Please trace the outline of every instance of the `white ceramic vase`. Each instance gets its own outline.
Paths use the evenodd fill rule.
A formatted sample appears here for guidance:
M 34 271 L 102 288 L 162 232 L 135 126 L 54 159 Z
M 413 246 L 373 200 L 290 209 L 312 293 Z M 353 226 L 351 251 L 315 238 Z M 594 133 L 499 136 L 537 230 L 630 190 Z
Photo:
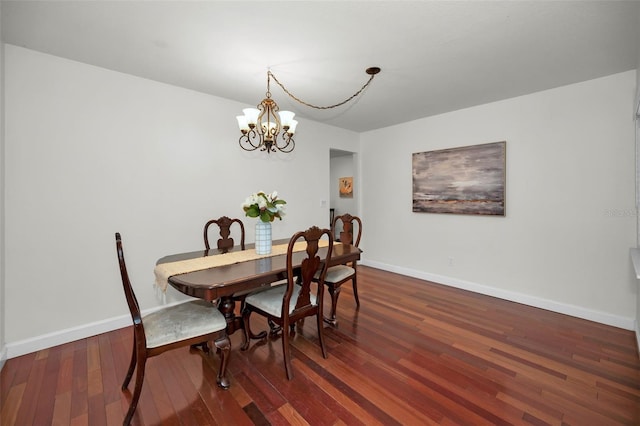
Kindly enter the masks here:
M 271 222 L 264 222 L 258 219 L 256 223 L 255 230 L 255 246 L 256 254 L 263 255 L 271 253 L 272 243 Z

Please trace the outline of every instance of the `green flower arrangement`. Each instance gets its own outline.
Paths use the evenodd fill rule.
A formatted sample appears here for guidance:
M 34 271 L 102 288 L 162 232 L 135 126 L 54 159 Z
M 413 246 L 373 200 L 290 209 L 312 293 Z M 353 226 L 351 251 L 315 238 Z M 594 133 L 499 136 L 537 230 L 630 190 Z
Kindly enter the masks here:
M 254 218 L 259 217 L 262 222 L 273 222 L 277 218 L 281 220 L 285 214 L 284 210 L 285 200 L 279 199 L 277 191 L 267 194 L 262 191 L 250 195 L 245 201 L 242 206 L 246 216 Z

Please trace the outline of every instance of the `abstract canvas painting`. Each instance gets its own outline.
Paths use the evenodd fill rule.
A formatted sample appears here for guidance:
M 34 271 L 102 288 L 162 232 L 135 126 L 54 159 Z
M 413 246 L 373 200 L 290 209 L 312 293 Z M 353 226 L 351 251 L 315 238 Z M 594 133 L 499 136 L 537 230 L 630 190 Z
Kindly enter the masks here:
M 412 154 L 413 196 L 413 212 L 444 213 L 505 216 L 505 193 L 506 141 L 498 142 L 417 153 Z

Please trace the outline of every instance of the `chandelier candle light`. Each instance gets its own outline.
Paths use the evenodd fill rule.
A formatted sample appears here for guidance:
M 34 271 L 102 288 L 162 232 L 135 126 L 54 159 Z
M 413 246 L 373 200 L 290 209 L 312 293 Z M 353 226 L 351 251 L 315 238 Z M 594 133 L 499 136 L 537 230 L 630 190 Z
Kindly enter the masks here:
M 256 254 L 270 254 L 272 245 L 271 228 L 271 224 L 277 217 L 280 221 L 285 214 L 284 209 L 286 201 L 278 198 L 277 190 L 267 195 L 264 191 L 260 191 L 250 195 L 245 201 L 242 206 L 246 216 L 258 218 L 255 229 L 255 246 Z
M 293 99 L 302 104 L 315 109 L 331 109 L 345 104 L 360 94 L 380 71 L 379 67 L 370 67 L 365 70 L 370 77 L 360 90 L 342 102 L 327 106 L 317 106 L 303 101 L 291 94 L 277 79 L 269 69 L 267 73 L 267 87 L 266 96 L 256 108 L 243 108 L 244 115 L 236 117 L 242 135 L 239 140 L 240 147 L 247 151 L 253 151 L 259 149 L 268 153 L 279 151 L 285 153 L 290 153 L 295 147 L 295 142 L 293 138 L 298 122 L 294 119 L 295 113 L 288 111 L 280 111 L 276 102 L 271 98 L 270 85 L 271 78 Z

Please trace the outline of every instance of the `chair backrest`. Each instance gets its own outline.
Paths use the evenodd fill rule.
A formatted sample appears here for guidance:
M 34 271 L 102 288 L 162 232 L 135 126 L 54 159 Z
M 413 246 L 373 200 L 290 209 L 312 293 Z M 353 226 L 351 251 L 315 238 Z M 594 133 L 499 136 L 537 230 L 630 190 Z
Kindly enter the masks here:
M 332 232 L 335 236 L 336 228 L 337 223 L 338 225 L 338 221 L 342 222 L 342 229 L 340 233 L 340 241 L 346 243 L 354 245 L 358 247 L 360 242 L 362 231 L 362 223 L 360 218 L 347 213 L 342 215 L 335 217 L 332 225 Z M 357 233 L 354 241 L 354 234 L 353 225 L 355 221 L 357 224 Z
M 119 232 L 115 233 L 116 247 L 122 282 L 125 295 L 134 326 L 134 332 L 136 335 L 136 341 L 146 345 L 146 340 L 139 305 L 130 281 L 127 270 L 122 245 L 121 236 Z
M 234 222 L 239 224 L 240 230 L 240 245 L 242 250 L 245 250 L 245 231 L 243 222 L 237 218 L 232 219 L 226 216 L 223 216 L 218 219 L 209 220 L 204 227 L 204 241 L 206 250 L 210 249 L 208 234 L 208 232 L 210 225 L 214 224 L 218 225 L 220 238 L 217 241 L 217 248 L 222 251 L 225 252 L 234 247 L 234 240 L 230 237 L 231 233 L 231 227 Z
M 294 234 L 289 242 L 287 252 L 287 289 L 284 295 L 282 309 L 283 315 L 289 311 L 289 304 L 295 288 L 296 290 L 296 284 L 300 284 L 297 302 L 294 310 L 290 315 L 291 317 L 298 316 L 304 316 L 305 312 L 315 308 L 311 304 L 310 298 L 311 286 L 315 275 L 319 269 L 321 270 L 319 282 L 317 286 L 316 304 L 321 309 L 323 301 L 324 281 L 329 262 L 331 258 L 333 246 L 333 237 L 329 229 L 321 229 L 316 226 L 313 226 L 305 231 Z M 293 266 L 293 256 L 302 254 L 306 256 L 302 261 L 299 275 L 294 276 Z M 325 234 L 328 239 L 328 244 L 326 256 L 322 259 L 319 254 L 319 241 Z M 305 252 L 294 252 L 294 244 L 303 238 L 306 242 L 306 248 Z

